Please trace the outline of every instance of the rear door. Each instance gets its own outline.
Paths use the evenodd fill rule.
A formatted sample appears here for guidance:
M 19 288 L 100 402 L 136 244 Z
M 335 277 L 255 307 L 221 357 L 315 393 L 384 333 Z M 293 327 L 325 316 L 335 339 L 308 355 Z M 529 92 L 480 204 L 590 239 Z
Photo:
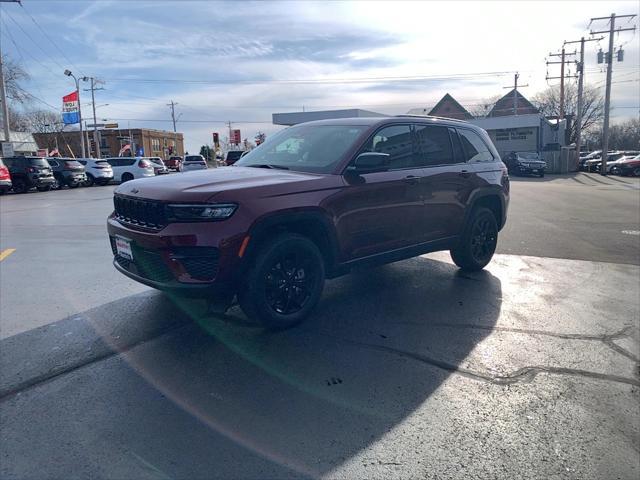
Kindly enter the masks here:
M 424 207 L 420 222 L 422 228 L 421 237 L 422 241 L 432 241 L 444 239 L 458 235 L 461 231 L 463 225 L 466 202 L 473 188 L 474 177 L 466 162 L 466 157 L 455 129 L 444 125 L 422 124 L 416 124 L 415 129 L 420 164 L 425 168 L 425 184 Z

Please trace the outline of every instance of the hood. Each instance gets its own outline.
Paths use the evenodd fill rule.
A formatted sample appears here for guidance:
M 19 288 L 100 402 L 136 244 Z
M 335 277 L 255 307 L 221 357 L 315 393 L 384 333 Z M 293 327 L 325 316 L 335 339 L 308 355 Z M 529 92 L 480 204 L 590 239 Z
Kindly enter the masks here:
M 321 180 L 323 176 L 307 173 L 281 170 L 246 167 L 220 167 L 203 170 L 199 170 L 134 180 L 121 184 L 115 189 L 115 193 L 136 197 L 164 201 L 189 202 L 205 202 L 218 193 L 236 190 L 252 189 L 257 193 L 261 192 L 266 196 L 312 188 L 305 183 Z

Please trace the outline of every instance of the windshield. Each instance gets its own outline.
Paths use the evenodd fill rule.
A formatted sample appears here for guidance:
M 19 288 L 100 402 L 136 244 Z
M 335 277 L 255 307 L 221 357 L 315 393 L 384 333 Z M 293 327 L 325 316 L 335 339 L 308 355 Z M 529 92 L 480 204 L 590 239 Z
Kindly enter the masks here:
M 354 144 L 366 127 L 360 126 L 302 124 L 288 128 L 271 137 L 266 142 L 250 152 L 233 165 L 246 167 L 257 166 L 266 166 L 315 173 L 331 173 L 337 164 Z

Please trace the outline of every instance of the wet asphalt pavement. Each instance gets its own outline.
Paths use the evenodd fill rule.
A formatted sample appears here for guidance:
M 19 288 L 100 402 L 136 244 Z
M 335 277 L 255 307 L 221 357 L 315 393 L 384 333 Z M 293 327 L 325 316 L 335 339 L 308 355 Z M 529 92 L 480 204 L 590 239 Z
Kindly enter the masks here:
M 301 327 L 271 334 L 249 324 L 236 307 L 223 319 L 210 316 L 202 302 L 180 300 L 135 284 L 113 270 L 103 222 L 110 209 L 110 187 L 4 197 L 0 201 L 0 250 L 17 249 L 0 262 L 0 478 L 639 478 L 640 416 L 638 360 L 640 356 L 640 236 L 629 232 L 640 231 L 640 183 L 635 179 L 605 178 L 581 174 L 575 177 L 513 180 L 509 223 L 500 236 L 499 252 L 485 273 L 462 275 L 443 252 L 356 273 L 328 282 L 317 314 Z

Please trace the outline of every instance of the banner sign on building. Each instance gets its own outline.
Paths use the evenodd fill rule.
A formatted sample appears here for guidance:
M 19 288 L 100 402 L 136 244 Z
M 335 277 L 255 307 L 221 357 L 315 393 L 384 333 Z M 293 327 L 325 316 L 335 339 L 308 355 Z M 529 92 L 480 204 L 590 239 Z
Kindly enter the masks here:
M 78 106 L 79 108 L 78 99 L 78 93 L 79 92 L 75 91 L 70 94 L 63 96 L 63 106 L 62 115 L 64 124 L 72 124 L 79 123 L 79 115 Z
M 241 133 L 240 129 L 232 129 L 230 132 L 231 137 L 230 139 L 230 143 L 235 145 L 239 145 L 241 142 Z

